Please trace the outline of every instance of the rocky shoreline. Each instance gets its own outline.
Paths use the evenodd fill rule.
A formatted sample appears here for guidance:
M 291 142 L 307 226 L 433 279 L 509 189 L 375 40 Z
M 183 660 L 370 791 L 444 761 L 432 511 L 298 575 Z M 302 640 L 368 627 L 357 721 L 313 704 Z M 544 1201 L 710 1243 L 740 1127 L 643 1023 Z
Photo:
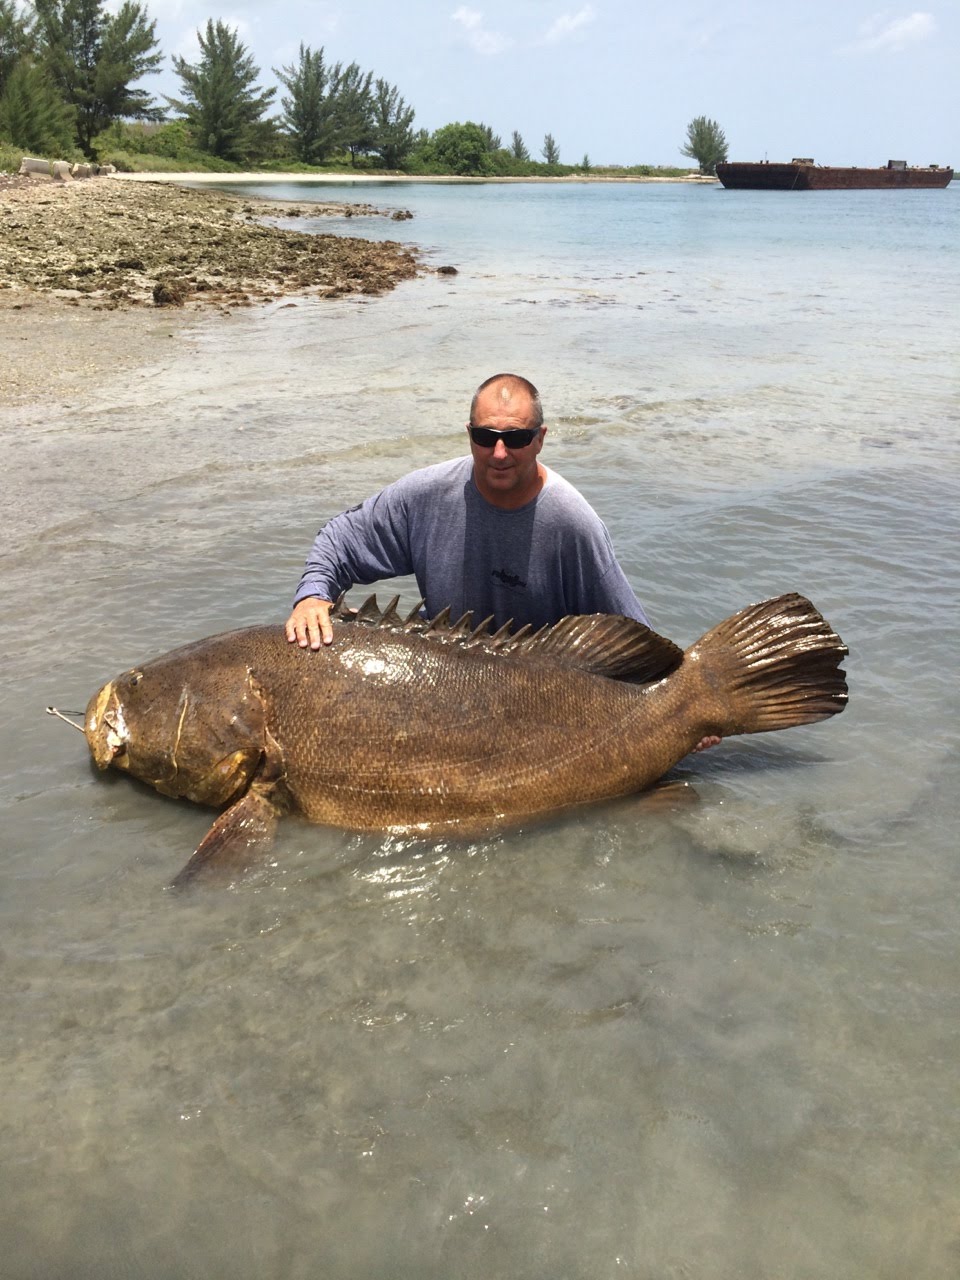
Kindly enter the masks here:
M 124 183 L 101 177 L 60 184 L 45 178 L 7 178 L 0 183 L 0 308 L 19 307 L 39 295 L 84 308 L 112 310 L 149 305 L 228 310 L 293 294 L 327 297 L 382 293 L 418 273 L 417 255 L 405 245 L 306 232 L 278 223 L 325 216 L 397 216 L 367 204 L 294 204 L 251 199 L 222 192 L 143 182 Z

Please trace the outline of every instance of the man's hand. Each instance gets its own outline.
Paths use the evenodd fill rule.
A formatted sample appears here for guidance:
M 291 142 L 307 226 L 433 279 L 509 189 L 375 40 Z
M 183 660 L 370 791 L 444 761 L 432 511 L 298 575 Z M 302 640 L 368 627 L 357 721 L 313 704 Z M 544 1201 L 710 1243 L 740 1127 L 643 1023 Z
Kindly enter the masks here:
M 332 602 L 313 597 L 307 597 L 298 602 L 285 625 L 285 634 L 288 641 L 297 643 L 300 647 L 318 650 L 324 645 L 331 644 L 333 637 L 333 630 L 329 615 Z
M 713 747 L 719 744 L 722 740 L 720 736 L 714 735 L 708 735 L 701 739 L 699 743 L 693 748 L 693 753 L 699 752 Z

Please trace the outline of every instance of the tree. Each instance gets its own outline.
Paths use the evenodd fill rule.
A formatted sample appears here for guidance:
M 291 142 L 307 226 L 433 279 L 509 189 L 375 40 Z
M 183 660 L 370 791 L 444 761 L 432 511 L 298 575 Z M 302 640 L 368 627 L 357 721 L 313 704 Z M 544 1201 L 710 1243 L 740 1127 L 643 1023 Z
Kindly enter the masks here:
M 92 155 L 92 138 L 118 118 L 158 120 L 163 114 L 146 91 L 130 87 L 142 76 L 158 71 L 162 57 L 155 34 L 156 22 L 148 20 L 146 8 L 133 0 L 125 0 L 115 12 L 110 14 L 102 0 L 35 0 L 37 42 L 41 61 L 64 101 L 74 110 L 77 142 L 86 155 Z
M 500 149 L 502 144 L 500 135 L 495 134 L 491 127 L 481 122 L 478 126 L 485 138 L 487 149 L 490 152 L 494 152 Z
M 205 33 L 197 32 L 201 55 L 199 63 L 190 65 L 183 57 L 173 56 L 173 67 L 183 84 L 184 100 L 167 98 L 169 105 L 186 119 L 196 144 L 200 149 L 220 158 L 241 162 L 254 156 L 262 143 L 262 115 L 277 91 L 273 87 L 260 92 L 255 83 L 261 73 L 235 31 L 219 20 L 208 19 Z
M 56 156 L 74 150 L 74 113 L 64 102 L 44 69 L 25 56 L 19 59 L 6 77 L 0 97 L 0 136 L 27 152 L 47 156 Z
M 339 71 L 339 66 L 332 71 L 325 65 L 323 48 L 313 51 L 301 42 L 297 67 L 285 66 L 279 70 L 274 67 L 274 73 L 291 95 L 280 100 L 283 110 L 280 123 L 291 139 L 296 157 L 304 163 L 319 164 L 323 162 L 336 142 L 336 100 L 330 91 L 333 74 Z
M 544 138 L 542 152 L 545 162 L 549 165 L 554 165 L 559 163 L 559 147 L 552 135 L 553 134 L 547 133 Z
M 510 150 L 512 158 L 518 161 L 529 161 L 530 155 L 521 135 L 518 131 L 513 131 Z
M 356 156 L 375 147 L 373 110 L 371 89 L 373 72 L 363 73 L 357 63 L 352 63 L 342 70 L 339 63 L 335 69 L 335 81 L 333 91 L 336 102 L 335 114 L 337 144 L 350 152 L 352 165 L 356 165 Z
M 681 153 L 697 161 L 701 174 L 715 174 L 717 164 L 726 161 L 728 152 L 727 142 L 724 133 L 717 122 L 704 116 L 698 116 L 687 125 L 687 144 L 681 148 Z
M 457 174 L 482 174 L 491 172 L 490 155 L 487 136 L 482 126 L 470 121 L 461 124 L 457 122 L 446 125 L 435 131 L 431 138 L 428 151 L 430 158 L 440 169 Z
M 585 173 L 589 172 L 591 169 L 591 164 L 589 154 L 585 153 L 580 165 L 581 170 Z
M 415 113 L 413 108 L 408 107 L 396 88 L 383 79 L 376 79 L 372 101 L 375 148 L 379 154 L 382 166 L 389 169 L 396 169 L 400 167 L 414 145 L 414 135 L 411 127 Z
M 0 0 L 0 91 L 1 93 L 9 75 L 20 58 L 30 48 L 31 38 L 30 26 L 24 15 L 19 12 L 14 0 Z

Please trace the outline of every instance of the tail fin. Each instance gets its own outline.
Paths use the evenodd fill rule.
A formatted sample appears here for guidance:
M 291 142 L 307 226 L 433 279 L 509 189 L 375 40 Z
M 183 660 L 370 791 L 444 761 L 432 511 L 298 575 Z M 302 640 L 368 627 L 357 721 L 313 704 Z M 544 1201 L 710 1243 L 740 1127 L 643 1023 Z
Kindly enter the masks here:
M 711 630 L 689 649 L 685 659 L 699 659 L 719 676 L 717 683 L 728 701 L 725 735 L 770 731 L 822 720 L 843 711 L 848 696 L 844 671 L 838 669 L 848 649 L 808 599 L 797 594 L 788 594 L 745 608 Z

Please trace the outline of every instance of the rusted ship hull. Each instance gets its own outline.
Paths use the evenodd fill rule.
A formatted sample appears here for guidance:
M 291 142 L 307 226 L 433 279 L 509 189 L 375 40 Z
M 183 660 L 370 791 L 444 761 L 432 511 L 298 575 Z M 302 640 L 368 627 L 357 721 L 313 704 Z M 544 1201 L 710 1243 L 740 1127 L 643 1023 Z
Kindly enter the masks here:
M 759 190 L 913 189 L 946 188 L 954 176 L 952 168 L 930 167 L 918 168 L 897 167 L 871 168 L 819 166 L 811 163 L 728 163 L 717 164 L 717 176 L 725 188 Z

